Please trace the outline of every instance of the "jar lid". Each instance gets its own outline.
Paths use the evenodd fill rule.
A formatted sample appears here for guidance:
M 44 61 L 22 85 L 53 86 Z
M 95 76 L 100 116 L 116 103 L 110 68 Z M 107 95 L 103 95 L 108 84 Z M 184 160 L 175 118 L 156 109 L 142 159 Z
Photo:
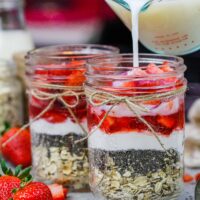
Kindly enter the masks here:
M 10 63 L 5 60 L 0 60 L 0 79 L 4 79 L 9 77 L 13 77 L 16 76 L 16 68 L 14 64 Z

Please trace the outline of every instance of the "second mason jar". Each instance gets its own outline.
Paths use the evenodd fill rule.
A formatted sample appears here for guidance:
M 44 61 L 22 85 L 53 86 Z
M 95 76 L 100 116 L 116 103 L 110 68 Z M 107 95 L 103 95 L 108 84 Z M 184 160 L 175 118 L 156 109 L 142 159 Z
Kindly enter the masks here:
M 27 75 L 29 87 L 29 98 L 30 124 L 32 139 L 33 171 L 35 179 L 49 183 L 57 183 L 62 184 L 73 190 L 82 190 L 87 189 L 88 183 L 88 171 L 87 140 L 77 143 L 76 142 L 87 136 L 86 119 L 86 102 L 83 88 L 83 84 L 85 80 L 85 64 L 88 59 L 103 54 L 114 53 L 118 53 L 118 49 L 113 47 L 92 45 L 73 45 L 71 46 L 59 46 L 43 48 L 30 52 L 27 57 Z
M 140 67 L 133 68 L 133 55 L 118 55 L 116 56 L 107 56 L 90 61 L 86 75 L 87 78 L 85 88 L 88 104 L 88 116 L 89 136 L 88 140 L 90 168 L 90 185 L 94 195 L 100 199 L 111 200 L 121 199 L 126 200 L 165 200 L 169 199 L 174 200 L 178 198 L 182 190 L 183 158 L 184 118 L 184 95 L 186 88 L 186 81 L 184 77 L 185 67 L 181 58 L 167 56 L 147 55 L 140 55 Z

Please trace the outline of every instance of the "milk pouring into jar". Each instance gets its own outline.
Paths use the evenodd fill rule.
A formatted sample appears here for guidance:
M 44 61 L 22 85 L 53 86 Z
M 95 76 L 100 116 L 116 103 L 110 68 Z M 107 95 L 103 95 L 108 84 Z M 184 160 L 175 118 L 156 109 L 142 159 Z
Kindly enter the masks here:
M 138 46 L 139 34 L 139 16 L 140 10 L 150 1 L 148 0 L 133 1 L 131 0 L 125 0 L 125 1 L 129 6 L 131 11 L 132 23 L 132 35 L 133 47 L 134 57 L 133 59 L 134 67 L 138 67 L 139 65 L 139 50 Z
M 185 55 L 196 51 L 200 49 L 200 39 L 199 35 L 200 29 L 200 21 L 198 20 L 200 15 L 200 0 L 192 0 L 188 1 L 182 0 L 164 0 L 160 1 L 156 0 L 153 0 L 150 5 L 146 8 L 142 7 L 139 14 L 139 36 L 141 43 L 149 49 L 157 53 L 162 54 Z M 132 11 L 131 5 L 135 4 L 141 1 L 131 0 L 126 0 L 121 1 L 117 0 L 106 0 L 110 6 L 116 13 L 128 28 L 130 29 L 132 28 L 131 19 L 131 14 L 130 9 Z

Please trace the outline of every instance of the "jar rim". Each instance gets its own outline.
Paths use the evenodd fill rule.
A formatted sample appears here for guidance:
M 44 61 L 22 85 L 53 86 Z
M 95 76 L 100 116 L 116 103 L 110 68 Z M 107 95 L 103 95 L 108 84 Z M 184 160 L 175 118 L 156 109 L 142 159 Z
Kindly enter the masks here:
M 33 75 L 35 70 L 43 70 L 51 72 L 51 71 L 56 70 L 60 70 L 65 71 L 70 70 L 85 70 L 86 68 L 86 63 L 89 59 L 100 56 L 106 54 L 118 54 L 120 50 L 116 47 L 106 45 L 86 44 L 72 44 L 70 45 L 63 45 L 49 46 L 36 49 L 28 52 L 28 53 L 25 57 L 26 61 L 26 65 L 30 67 L 26 67 L 26 72 L 28 76 Z M 56 76 L 52 76 L 52 79 L 57 79 L 61 80 L 66 78 L 66 75 L 62 75 Z M 43 76 L 41 74 L 39 77 L 35 76 L 34 77 L 34 78 L 38 78 Z M 90 52 L 93 51 L 92 53 Z
M 175 77 L 183 83 L 181 84 L 186 84 L 186 79 L 184 78 L 184 74 L 186 67 L 182 58 L 174 56 L 161 55 L 153 54 L 139 54 L 139 62 L 144 66 L 140 66 L 139 69 L 146 69 L 149 64 L 156 64 L 156 66 L 161 67 L 164 61 L 169 61 L 170 67 L 172 67 L 173 71 L 154 74 L 149 73 L 146 75 L 140 74 L 128 73 L 138 68 L 133 68 L 133 54 L 117 54 L 119 55 L 104 56 L 89 60 L 87 64 L 87 70 L 85 75 L 86 77 L 86 81 L 85 85 L 90 87 L 94 87 L 97 89 L 108 88 L 113 87 L 117 93 L 117 89 L 122 90 L 126 90 L 129 88 L 131 89 L 132 87 L 146 90 L 147 89 L 162 89 L 172 87 L 176 84 L 180 84 L 174 81 L 165 81 L 163 86 L 162 80 L 170 79 Z M 144 82 L 148 85 L 141 85 L 135 84 L 138 86 L 131 86 L 123 87 L 123 82 L 133 82 L 137 83 L 138 81 L 141 83 L 140 81 Z M 156 83 L 158 81 L 159 84 L 151 85 L 148 84 L 148 81 Z M 112 86 L 109 85 L 109 82 L 113 82 Z
M 106 76 L 103 74 L 95 74 L 93 70 L 90 69 L 94 68 L 94 64 L 96 69 L 101 67 L 104 65 L 109 64 L 113 64 L 114 66 L 113 67 L 109 66 L 110 70 L 112 68 L 131 70 L 133 69 L 133 64 L 132 65 L 128 67 L 122 66 L 115 66 L 114 64 L 119 64 L 120 61 L 124 64 L 129 64 L 133 63 L 133 59 L 134 54 L 126 54 L 110 55 L 106 55 L 100 56 L 96 58 L 90 59 L 87 64 L 87 69 L 86 76 L 94 76 L 100 78 L 102 78 Z M 151 74 L 151 77 L 160 77 L 164 75 L 165 77 L 170 76 L 177 75 L 185 72 L 186 70 L 186 66 L 185 66 L 183 58 L 175 56 L 168 55 L 150 54 L 139 54 L 139 63 L 142 64 L 146 63 L 151 64 L 158 64 L 162 65 L 165 61 L 169 63 L 175 70 L 171 72 L 167 72 L 160 74 Z M 119 77 L 122 79 L 127 79 L 127 75 L 119 74 L 121 75 L 107 75 L 111 78 Z M 138 78 L 134 75 L 129 75 L 128 78 Z M 144 69 L 148 66 L 144 66 L 142 67 L 138 67 L 141 69 Z M 142 77 L 137 77 L 140 78 Z
M 73 55 L 73 58 L 78 59 L 76 60 L 91 59 L 92 57 L 92 55 L 102 55 L 107 53 L 112 53 L 116 54 L 119 53 L 119 48 L 112 46 L 107 45 L 89 44 L 73 44 L 67 45 L 56 45 L 39 48 L 28 52 L 27 56 L 26 54 L 26 59 L 29 59 L 30 57 L 34 58 L 43 57 L 45 56 L 46 58 L 54 60 L 55 59 L 63 60 L 67 60 L 71 58 L 68 57 Z

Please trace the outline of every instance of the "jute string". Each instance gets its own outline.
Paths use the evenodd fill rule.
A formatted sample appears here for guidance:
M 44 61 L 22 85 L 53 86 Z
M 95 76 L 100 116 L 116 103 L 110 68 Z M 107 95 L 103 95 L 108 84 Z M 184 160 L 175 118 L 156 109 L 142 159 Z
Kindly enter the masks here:
M 36 99 L 46 101 L 50 101 L 48 105 L 35 117 L 28 123 L 21 127 L 19 131 L 18 131 L 11 137 L 5 142 L 1 145 L 4 147 L 10 142 L 14 139 L 24 130 L 29 127 L 32 123 L 40 118 L 54 105 L 55 101 L 59 101 L 65 106 L 72 117 L 79 126 L 86 136 L 88 134 L 86 130 L 80 122 L 74 113 L 72 109 L 76 107 L 79 104 L 81 95 L 84 95 L 83 87 L 79 86 L 67 86 L 52 84 L 44 84 L 43 82 L 39 83 L 38 82 L 36 83 L 32 83 L 32 85 L 34 89 L 32 89 L 27 93 L 30 95 L 34 96 Z M 41 88 L 44 89 L 63 90 L 64 92 L 53 93 L 42 91 Z M 75 97 L 75 101 L 71 104 L 67 103 L 64 99 L 64 97 Z
M 97 107 L 110 104 L 111 105 L 104 116 L 100 121 L 98 125 L 84 138 L 77 141 L 77 143 L 85 140 L 89 138 L 96 130 L 100 128 L 107 117 L 114 108 L 115 106 L 119 104 L 124 103 L 131 112 L 143 123 L 144 123 L 153 135 L 163 149 L 166 151 L 166 150 L 163 144 L 151 125 L 142 117 L 142 113 L 150 113 L 150 110 L 145 107 L 142 103 L 142 102 L 154 100 L 170 99 L 178 95 L 184 94 L 186 90 L 186 85 L 181 87 L 174 90 L 158 93 L 149 94 L 133 96 L 129 97 L 130 96 L 120 96 L 116 95 L 106 92 L 100 90 L 96 90 L 89 87 L 85 87 L 85 93 L 89 103 L 90 104 L 95 107 Z

